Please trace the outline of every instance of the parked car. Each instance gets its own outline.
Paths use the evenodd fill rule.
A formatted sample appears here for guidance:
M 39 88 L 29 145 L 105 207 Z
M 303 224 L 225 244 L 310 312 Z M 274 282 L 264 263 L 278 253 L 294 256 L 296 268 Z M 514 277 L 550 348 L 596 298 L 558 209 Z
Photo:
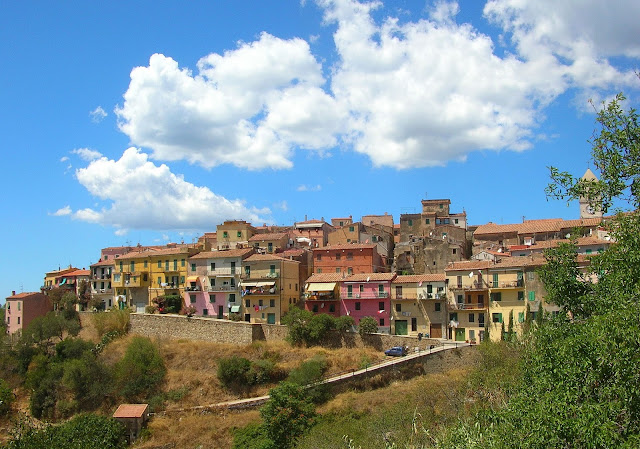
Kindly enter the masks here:
M 395 346 L 385 351 L 385 355 L 392 356 L 398 356 L 398 357 L 407 355 L 407 350 L 405 347 L 401 346 Z

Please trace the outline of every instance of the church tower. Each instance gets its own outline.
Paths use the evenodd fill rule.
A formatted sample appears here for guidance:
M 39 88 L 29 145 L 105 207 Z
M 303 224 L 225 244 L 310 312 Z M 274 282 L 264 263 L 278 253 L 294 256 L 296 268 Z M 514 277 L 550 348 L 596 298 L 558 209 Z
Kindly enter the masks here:
M 597 210 L 590 205 L 586 197 L 580 197 L 579 201 L 580 213 L 580 218 L 602 218 L 603 215 L 602 210 Z M 587 169 L 585 173 L 581 179 L 589 181 L 598 181 L 598 179 L 590 169 Z

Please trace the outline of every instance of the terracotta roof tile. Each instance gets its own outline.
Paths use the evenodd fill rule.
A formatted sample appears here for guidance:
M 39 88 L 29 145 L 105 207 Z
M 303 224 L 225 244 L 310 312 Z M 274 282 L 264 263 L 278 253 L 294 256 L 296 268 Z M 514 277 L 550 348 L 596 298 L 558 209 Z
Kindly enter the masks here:
M 38 292 L 24 292 L 14 295 L 10 296 L 6 298 L 7 300 L 18 299 L 22 299 L 30 297 L 36 295 L 41 295 L 45 296 L 42 293 Z
M 189 259 L 206 259 L 229 258 L 244 257 L 245 255 L 253 253 L 253 249 L 249 248 L 241 248 L 239 249 L 234 249 L 214 251 L 209 251 L 201 252 L 193 256 L 189 257 Z
M 371 249 L 376 248 L 376 244 L 352 243 L 346 243 L 344 244 L 329 245 L 319 248 L 314 248 L 313 251 L 342 250 L 367 249 Z
M 276 261 L 281 260 L 285 260 L 289 261 L 289 259 L 284 258 L 278 255 L 272 254 L 254 254 L 245 259 L 245 262 L 260 261 L 265 261 L 274 260 Z
M 349 282 L 364 282 L 387 281 L 391 281 L 396 277 L 396 273 L 362 273 L 358 274 L 354 274 L 344 279 L 344 281 Z
M 77 270 L 70 272 L 63 275 L 61 276 L 67 276 L 69 277 L 74 276 L 90 276 L 90 270 Z
M 316 273 L 309 277 L 304 283 L 323 283 L 338 282 L 346 280 L 342 273 Z
M 391 283 L 408 283 L 431 282 L 444 282 L 446 278 L 445 273 L 436 273 L 432 274 L 405 275 L 398 275 Z
M 479 238 L 484 235 L 508 233 L 527 234 L 549 232 L 558 232 L 563 229 L 578 227 L 588 227 L 597 226 L 602 223 L 602 218 L 591 218 L 585 219 L 565 220 L 557 218 L 548 219 L 526 220 L 522 223 L 510 224 L 500 224 L 490 223 L 478 226 L 474 232 L 474 237 Z
M 138 418 L 142 417 L 148 408 L 148 404 L 121 404 L 113 415 L 114 418 Z
M 249 238 L 249 241 L 256 241 L 275 240 L 279 240 L 287 237 L 289 235 L 286 233 L 267 233 L 263 234 L 256 234 Z
M 115 265 L 115 260 L 113 259 L 108 259 L 106 260 L 102 260 L 90 265 L 91 267 L 100 266 L 110 266 Z
M 148 249 L 136 252 L 131 252 L 121 256 L 116 260 L 128 259 L 132 259 L 146 257 L 163 256 L 168 255 L 189 254 L 189 247 L 185 246 L 179 246 L 171 248 L 153 249 Z

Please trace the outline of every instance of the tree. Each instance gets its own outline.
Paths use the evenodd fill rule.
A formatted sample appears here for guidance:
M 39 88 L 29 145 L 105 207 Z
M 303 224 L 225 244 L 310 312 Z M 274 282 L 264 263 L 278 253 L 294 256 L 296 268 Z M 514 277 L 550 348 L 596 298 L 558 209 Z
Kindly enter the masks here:
M 540 301 L 536 315 L 536 323 L 538 327 L 542 326 L 544 319 L 544 310 L 543 306 L 542 301 Z
M 348 331 L 352 329 L 355 323 L 353 317 L 346 315 L 345 315 L 335 318 L 335 330 L 339 332 L 344 332 Z
M 358 331 L 361 336 L 368 334 L 377 333 L 378 331 L 378 324 L 375 318 L 368 316 L 361 318 L 358 327 Z
M 288 326 L 288 334 L 287 338 L 290 343 L 294 345 L 301 345 L 308 341 L 309 333 L 308 325 L 313 317 L 313 312 L 296 307 L 292 307 L 282 319 L 282 324 Z
M 141 400 L 151 396 L 163 381 L 166 373 L 166 368 L 163 360 L 159 353 L 157 348 L 150 339 L 143 337 L 137 336 L 132 339 L 127 348 L 124 357 L 115 365 L 115 381 L 119 394 L 128 400 Z
M 260 410 L 260 414 L 263 419 L 267 435 L 277 448 L 285 449 L 294 447 L 298 439 L 312 426 L 315 415 L 314 405 L 307 401 L 305 389 L 298 385 L 288 382 L 283 382 L 269 392 L 270 399 Z
M 79 282 L 78 287 L 78 294 L 77 299 L 83 310 L 85 310 L 90 303 L 92 299 L 90 284 L 87 280 L 84 279 Z

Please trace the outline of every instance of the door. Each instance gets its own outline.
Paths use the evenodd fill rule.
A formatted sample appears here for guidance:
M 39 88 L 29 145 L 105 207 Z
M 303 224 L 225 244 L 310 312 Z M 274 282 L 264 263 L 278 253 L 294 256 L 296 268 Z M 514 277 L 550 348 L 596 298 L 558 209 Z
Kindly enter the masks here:
M 244 315 L 244 321 L 249 322 L 251 321 L 251 315 L 248 313 Z
M 276 320 L 276 318 L 275 313 L 268 313 L 267 316 L 267 324 L 275 324 Z
M 219 305 L 218 308 L 217 318 L 220 319 L 224 318 L 223 317 L 223 306 L 221 305 Z
M 408 333 L 408 324 L 406 320 L 396 320 L 395 323 L 395 334 L 398 335 L 407 335 Z
M 402 286 L 396 286 L 396 299 L 402 299 Z
M 411 330 L 412 332 L 416 332 L 417 330 L 417 318 L 411 318 Z
M 442 327 L 441 323 L 431 323 L 430 328 L 430 338 L 442 338 Z
M 455 333 L 455 341 L 465 341 L 465 328 L 456 328 Z

